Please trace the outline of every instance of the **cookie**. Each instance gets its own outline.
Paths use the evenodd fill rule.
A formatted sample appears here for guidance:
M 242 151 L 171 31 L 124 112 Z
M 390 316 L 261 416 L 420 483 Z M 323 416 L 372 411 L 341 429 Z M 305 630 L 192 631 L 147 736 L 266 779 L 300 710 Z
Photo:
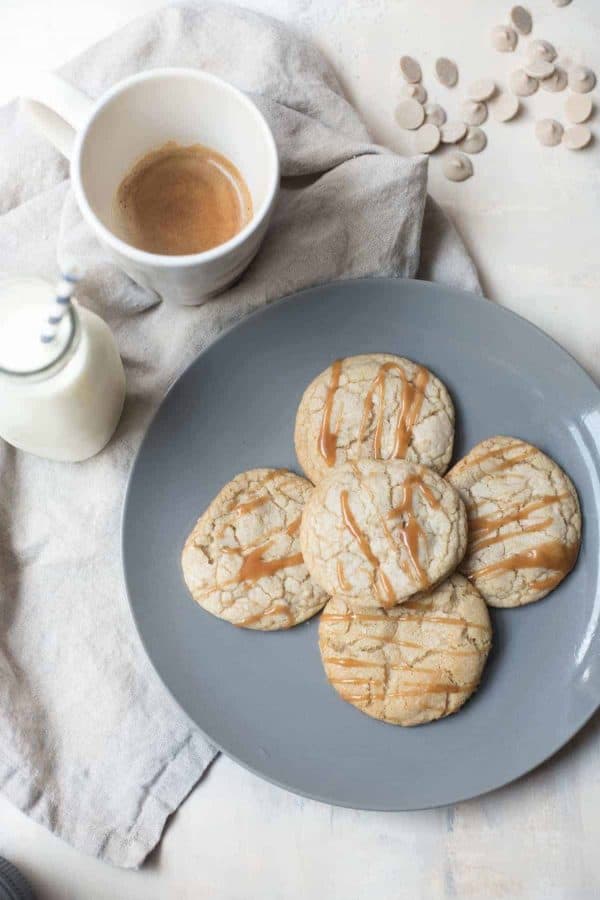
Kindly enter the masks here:
M 322 589 L 312 582 L 301 553 L 298 535 L 303 508 L 313 489 L 308 481 L 286 470 L 263 468 L 241 473 L 222 489 L 199 520 L 185 542 L 182 554 L 183 577 L 194 599 L 207 611 L 237 626 L 263 630 L 289 628 L 311 617 L 322 608 L 328 598 Z
M 441 581 L 457 567 L 467 548 L 467 523 L 465 509 L 457 492 L 441 477 L 427 468 L 400 460 L 363 460 L 338 466 L 317 485 L 304 510 L 300 532 L 300 542 L 305 561 L 313 579 L 329 594 L 339 595 L 353 605 L 389 608 Z
M 560 583 L 573 567 L 578 555 L 581 533 L 581 515 L 576 491 L 570 479 L 555 462 L 535 447 L 516 438 L 497 436 L 481 442 L 448 473 L 447 479 L 460 493 L 465 503 L 469 519 L 469 546 L 460 569 L 472 582 L 490 605 L 498 607 L 516 607 L 541 599 Z
M 297 412 L 295 431 L 295 445 L 298 459 L 306 475 L 316 484 L 336 464 L 363 458 L 402 459 L 426 465 L 440 473 L 447 469 L 452 453 L 454 433 L 454 408 L 447 390 L 440 380 L 425 368 L 409 360 L 389 354 L 366 354 L 338 360 L 317 376 L 304 393 Z
M 406 726 L 423 724 L 456 712 L 477 688 L 491 645 L 491 625 L 485 602 L 475 588 L 461 575 L 455 574 L 430 593 L 389 610 L 354 610 L 341 597 L 332 597 L 319 620 L 319 645 L 323 664 L 328 680 L 342 698 L 370 716 L 391 723 Z

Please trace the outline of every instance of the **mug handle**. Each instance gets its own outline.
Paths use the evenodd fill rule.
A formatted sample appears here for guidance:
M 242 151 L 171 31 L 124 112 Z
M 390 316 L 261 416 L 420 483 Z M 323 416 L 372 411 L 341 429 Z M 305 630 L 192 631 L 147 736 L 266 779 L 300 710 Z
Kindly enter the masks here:
M 66 158 L 70 160 L 75 136 L 87 120 L 94 105 L 94 101 L 53 73 L 44 73 L 33 80 L 26 88 L 21 99 L 22 106 L 39 132 L 47 138 Z

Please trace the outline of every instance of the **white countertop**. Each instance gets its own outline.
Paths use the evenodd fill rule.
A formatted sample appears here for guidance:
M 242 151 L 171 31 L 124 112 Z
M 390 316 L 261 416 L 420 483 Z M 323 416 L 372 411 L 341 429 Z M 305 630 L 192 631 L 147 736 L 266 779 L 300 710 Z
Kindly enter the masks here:
M 600 717 L 596 717 L 565 750 L 530 776 L 492 795 L 447 809 L 401 814 L 364 813 L 330 807 L 294 796 L 261 781 L 225 758 L 218 759 L 203 783 L 173 817 L 160 848 L 141 872 L 123 872 L 82 856 L 44 831 L 0 798 L 0 852 L 21 866 L 39 892 L 40 900 L 166 900 L 213 900 L 298 900 L 323 896 L 331 900 L 493 898 L 516 900 L 585 900 L 600 897 Z M 579 153 L 539 146 L 532 132 L 536 117 L 561 117 L 566 94 L 539 93 L 524 100 L 524 113 L 511 124 L 487 123 L 488 149 L 474 158 L 475 177 L 461 185 L 446 182 L 434 157 L 430 169 L 430 192 L 452 215 L 477 262 L 487 295 L 534 321 L 562 343 L 600 382 L 600 114 L 594 117 L 595 145 Z M 391 73 L 402 52 L 420 59 L 431 98 L 457 113 L 461 92 L 443 90 L 431 76 L 434 58 L 444 54 L 459 62 L 462 86 L 484 75 L 503 80 L 516 65 L 516 55 L 495 53 L 489 46 L 489 28 L 506 20 L 511 3 L 494 0 L 249 0 L 245 5 L 280 16 L 314 38 L 336 66 L 345 87 L 378 141 L 404 153 L 411 152 L 411 135 L 395 126 L 392 111 L 401 81 Z M 52 68 L 136 15 L 165 4 L 149 0 L 1 0 L 0 103 L 16 95 L 25 67 Z M 534 37 L 550 39 L 564 55 L 594 67 L 600 77 L 600 4 L 595 0 L 576 0 L 561 10 L 549 0 L 523 0 L 534 16 Z

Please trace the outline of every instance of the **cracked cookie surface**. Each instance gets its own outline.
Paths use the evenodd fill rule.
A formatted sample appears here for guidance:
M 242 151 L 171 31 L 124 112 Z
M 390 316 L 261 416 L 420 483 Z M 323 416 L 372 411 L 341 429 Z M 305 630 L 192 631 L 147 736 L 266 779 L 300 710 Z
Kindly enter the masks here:
M 298 535 L 303 508 L 313 489 L 308 481 L 286 470 L 263 468 L 240 473 L 222 489 L 199 520 L 185 542 L 181 559 L 184 579 L 194 599 L 209 612 L 238 626 L 262 630 L 289 628 L 311 617 L 322 608 L 328 598 L 324 591 L 313 582 L 303 561 Z
M 556 463 L 537 448 L 514 437 L 495 436 L 480 443 L 448 473 L 447 478 L 459 491 L 466 505 L 469 521 L 469 540 L 467 552 L 460 569 L 472 581 L 489 604 L 498 607 L 516 607 L 541 599 L 562 581 L 576 563 L 581 537 L 581 515 L 576 491 L 570 479 Z
M 351 607 L 340 597 L 332 597 L 320 618 L 319 644 L 322 661 L 329 682 L 342 698 L 370 716 L 394 724 L 409 726 L 422 724 L 455 713 L 477 688 L 491 645 L 492 629 L 486 605 L 479 593 L 463 576 L 455 574 L 430 593 L 389 610 L 361 610 Z
M 451 459 L 454 436 L 454 408 L 447 390 L 440 380 L 424 367 L 407 359 L 389 354 L 366 354 L 338 360 L 315 378 L 305 391 L 298 408 L 295 427 L 295 446 L 298 459 L 306 475 L 316 484 L 334 465 L 363 458 L 386 459 L 397 458 L 426 465 L 439 473 L 445 472 Z
M 300 532 L 300 541 L 306 564 L 314 580 L 329 594 L 342 596 L 351 603 L 366 607 L 391 607 L 420 591 L 427 590 L 449 575 L 463 558 L 467 542 L 467 526 L 465 509 L 457 491 L 436 473 L 425 467 L 398 460 L 362 460 L 338 466 L 316 486 L 304 510 Z

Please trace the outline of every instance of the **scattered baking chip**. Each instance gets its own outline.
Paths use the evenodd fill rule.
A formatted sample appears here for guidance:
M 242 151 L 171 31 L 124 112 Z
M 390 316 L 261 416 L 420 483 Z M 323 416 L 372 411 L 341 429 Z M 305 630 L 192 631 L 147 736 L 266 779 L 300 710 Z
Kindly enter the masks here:
M 580 65 L 576 65 L 569 70 L 568 77 L 568 83 L 571 90 L 580 93 L 588 93 L 593 89 L 596 83 L 596 79 L 592 70 L 587 67 Z
M 498 25 L 493 28 L 491 34 L 491 41 L 493 48 L 500 52 L 513 52 L 517 46 L 518 38 L 517 32 L 512 26 Z
M 400 92 L 402 96 L 413 99 L 422 104 L 426 103 L 427 97 L 427 92 L 421 83 L 405 83 L 402 87 Z
M 442 166 L 443 172 L 447 179 L 456 182 L 464 181 L 473 175 L 473 167 L 469 158 L 465 154 L 455 151 L 445 156 L 442 162 Z
M 463 120 L 468 126 L 477 126 L 483 124 L 486 120 L 488 116 L 488 111 L 486 103 L 468 100 L 461 105 L 461 112 Z
M 417 60 L 409 56 L 402 56 L 400 60 L 400 70 L 405 80 L 409 83 L 416 83 L 421 81 L 422 75 L 421 67 Z
M 542 59 L 548 62 L 552 62 L 557 58 L 557 53 L 553 45 L 549 42 L 545 40 L 532 40 L 527 47 L 527 57 L 531 60 L 538 59 Z
M 528 75 L 523 68 L 519 68 L 512 72 L 509 78 L 509 86 L 511 90 L 515 95 L 524 97 L 532 95 L 538 90 L 539 80 Z
M 487 146 L 487 139 L 484 131 L 480 128 L 476 126 L 468 128 L 466 136 L 459 144 L 461 150 L 469 154 L 476 154 L 482 151 Z
M 471 84 L 467 91 L 467 94 L 470 99 L 474 101 L 480 102 L 488 100 L 494 93 L 496 89 L 496 85 L 494 80 L 485 78 L 487 79 L 481 79 Z
M 467 126 L 464 122 L 450 121 L 442 125 L 440 129 L 441 135 L 441 142 L 449 144 L 456 143 L 464 138 L 467 132 Z
M 451 60 L 444 57 L 436 59 L 435 67 L 435 71 L 438 79 L 441 84 L 447 87 L 454 87 L 458 81 L 458 69 L 455 63 Z
M 563 126 L 557 121 L 550 118 L 546 118 L 536 122 L 535 129 L 536 136 L 540 143 L 545 146 L 555 146 L 560 143 L 563 135 Z
M 411 99 L 404 99 L 397 105 L 395 114 L 397 123 L 404 129 L 413 130 L 419 128 L 423 123 L 425 116 L 424 108 L 417 100 Z
M 522 35 L 526 35 L 530 34 L 533 24 L 531 14 L 522 6 L 518 5 L 511 8 L 510 16 L 512 23 L 517 31 Z
M 520 110 L 520 103 L 518 97 L 507 93 L 503 93 L 493 100 L 490 104 L 493 117 L 500 122 L 506 122 L 514 118 Z
M 446 122 L 447 118 L 445 110 L 439 104 L 433 103 L 429 103 L 425 105 L 425 123 L 436 125 L 438 128 Z
M 555 72 L 555 64 L 539 57 L 526 61 L 523 68 L 530 77 L 541 79 L 549 78 Z
M 568 79 L 566 71 L 561 66 L 556 66 L 554 72 L 548 77 L 540 80 L 540 84 L 543 89 L 552 92 L 559 92 L 564 90 L 567 86 Z
M 590 129 L 586 125 L 580 124 L 576 124 L 566 129 L 563 134 L 562 140 L 567 148 L 573 150 L 578 150 L 584 148 L 590 143 L 592 136 Z
M 424 123 L 415 133 L 415 146 L 419 153 L 430 153 L 437 149 L 440 143 L 441 137 L 439 128 L 435 125 L 430 123 Z
M 579 94 L 575 93 L 569 95 L 565 103 L 565 113 L 567 118 L 571 123 L 578 124 L 585 122 L 591 115 L 593 108 L 593 103 L 589 94 Z

